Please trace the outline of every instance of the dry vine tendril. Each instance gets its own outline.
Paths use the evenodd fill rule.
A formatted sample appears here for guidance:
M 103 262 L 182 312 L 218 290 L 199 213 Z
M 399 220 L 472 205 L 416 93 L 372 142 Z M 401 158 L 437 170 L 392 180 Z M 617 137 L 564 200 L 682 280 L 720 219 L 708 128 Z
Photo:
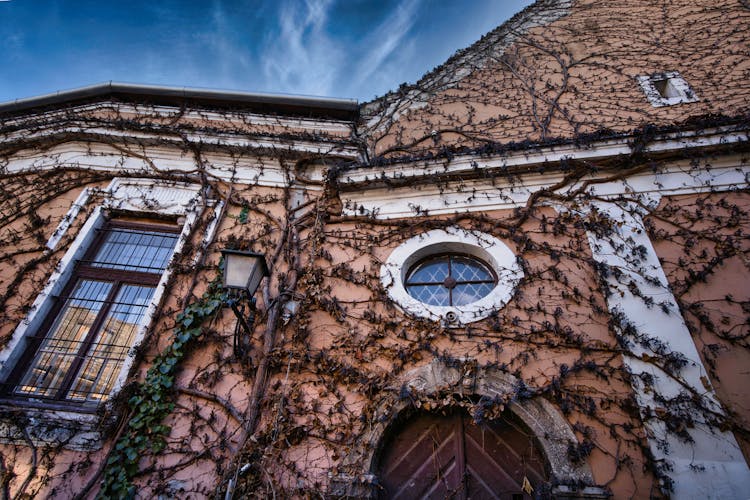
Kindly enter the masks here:
M 643 21 L 627 47 L 607 43 L 606 32 L 634 24 L 627 7 L 611 8 L 607 19 L 598 18 L 597 1 L 568 19 L 563 16 L 548 29 L 513 33 L 513 44 L 500 53 L 491 36 L 473 50 L 478 71 L 464 76 L 461 53 L 425 79 L 366 105 L 351 138 L 302 132 L 271 116 L 263 127 L 237 111 L 184 106 L 167 117 L 155 106 L 139 103 L 137 113 L 114 100 L 99 114 L 77 110 L 30 117 L 21 125 L 3 124 L 2 132 L 22 137 L 0 149 L 0 332 L 7 341 L 102 196 L 94 195 L 54 251 L 45 248 L 50 232 L 84 187 L 104 189 L 114 177 L 152 179 L 154 186 L 185 181 L 200 186 L 207 198 L 225 203 L 216 240 L 203 252 L 200 240 L 219 206 L 207 206 L 194 223 L 186 245 L 173 264 L 168 294 L 137 355 L 136 369 L 113 407 L 121 419 L 104 431 L 105 449 L 97 454 L 64 450 L 66 443 L 41 444 L 26 436 L 26 443 L 2 445 L 0 487 L 5 497 L 39 494 L 54 477 L 85 478 L 86 488 L 73 492 L 57 481 L 50 494 L 87 494 L 102 485 L 99 495 L 129 496 L 135 486 L 145 494 L 217 495 L 233 480 L 235 496 L 312 496 L 328 494 L 328 475 L 362 473 L 346 456 L 362 453 L 368 430 L 393 416 L 382 412 L 391 400 L 434 411 L 464 407 L 477 422 L 495 418 L 514 403 L 542 397 L 558 407 L 577 436 L 566 452 L 571 463 L 597 463 L 602 486 L 636 495 L 658 494 L 660 479 L 668 489 L 669 471 L 651 455 L 642 421 L 658 420 L 686 441 L 697 415 L 748 443 L 749 422 L 740 414 L 716 412 L 680 375 L 686 359 L 606 307 L 612 278 L 652 308 L 666 308 L 630 283 L 626 275 L 593 259 L 586 232 L 613 241 L 620 223 L 605 214 L 555 208 L 613 201 L 592 194 L 589 188 L 663 170 L 670 160 L 647 149 L 658 136 L 688 129 L 693 133 L 748 123 L 747 81 L 727 73 L 739 96 L 717 104 L 719 82 L 710 75 L 713 65 L 732 66 L 747 45 L 747 30 L 716 20 L 742 14 L 743 6 L 696 6 L 683 16 L 697 25 L 683 35 L 657 40 L 664 53 L 692 53 L 690 81 L 704 83 L 703 98 L 689 119 L 670 111 L 655 115 L 624 68 L 659 62 L 652 43 L 638 33 L 680 32 L 682 26 L 667 7 L 644 7 Z M 722 282 L 747 272 L 749 259 L 750 195 L 746 192 L 713 192 L 709 185 L 703 193 L 665 197 L 642 218 L 681 311 L 667 311 L 683 315 L 713 381 L 722 380 L 721 356 L 730 350 L 748 350 L 749 297 L 722 293 Z M 511 246 L 525 275 L 509 304 L 482 321 L 454 329 L 406 315 L 386 297 L 379 272 L 390 251 L 408 238 L 448 226 L 490 234 Z M 632 151 L 605 161 L 570 160 L 534 166 L 532 173 L 557 177 L 516 209 L 435 214 L 414 203 L 412 217 L 382 220 L 355 208 L 342 212 L 347 177 L 359 169 L 419 165 L 450 166 L 459 155 L 469 155 L 477 168 L 457 176 L 436 174 L 430 184 L 440 193 L 464 193 L 471 201 L 476 180 L 498 199 L 524 187 L 525 172 L 481 169 L 492 157 L 572 143 L 582 147 L 627 137 Z M 220 248 L 249 248 L 267 255 L 272 276 L 259 296 L 260 308 L 248 364 L 231 357 L 232 314 L 220 308 L 222 297 L 214 285 Z M 427 395 L 400 384 L 405 372 L 435 360 L 468 374 L 490 369 L 513 375 L 519 383 L 498 399 L 477 398 L 458 383 Z M 631 387 L 654 385 L 647 376 L 634 376 L 622 363 L 630 355 L 667 373 L 683 390 L 648 414 L 643 413 Z M 118 167 L 104 171 L 64 161 L 56 148 L 69 143 Z M 333 149 L 356 144 L 366 161 L 360 165 L 337 153 L 312 155 L 294 148 L 305 140 Z M 28 153 L 30 143 L 53 164 L 19 172 L 5 167 Z M 226 141 L 194 141 L 192 135 L 274 141 L 287 146 L 243 148 Z M 718 153 L 684 150 L 679 160 L 696 169 L 710 169 Z M 249 164 L 259 172 L 277 168 L 284 181 L 278 188 L 244 176 Z M 77 131 L 35 142 L 33 131 L 82 122 Z M 191 169 L 163 169 L 163 151 L 191 158 Z M 634 192 L 615 200 L 641 214 L 649 201 Z M 413 180 L 383 175 L 368 180 L 395 191 Z M 747 143 L 740 142 L 719 151 L 747 165 Z M 318 163 L 328 168 L 322 181 L 304 177 L 305 165 Z M 27 418 L 22 410 L 3 409 L 23 430 Z M 127 131 L 127 141 L 97 132 L 100 128 Z M 706 56 L 711 40 L 722 38 L 732 41 Z M 630 263 L 643 266 L 644 252 L 635 246 Z M 707 39 L 687 36 L 702 30 L 713 34 Z M 295 314 L 285 315 L 285 304 L 296 302 Z M 608 89 L 589 100 L 593 87 Z M 159 140 L 136 138 L 148 132 Z

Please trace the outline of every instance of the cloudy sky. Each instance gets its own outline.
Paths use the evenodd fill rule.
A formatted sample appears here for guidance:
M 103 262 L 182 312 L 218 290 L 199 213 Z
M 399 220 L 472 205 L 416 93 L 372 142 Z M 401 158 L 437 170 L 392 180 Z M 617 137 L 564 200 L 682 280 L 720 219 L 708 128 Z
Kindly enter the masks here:
M 529 4 L 528 0 L 125 0 L 0 0 L 0 102 L 113 80 L 123 82 L 355 98 L 365 102 L 405 82 L 413 82 L 459 49 L 467 46 Z

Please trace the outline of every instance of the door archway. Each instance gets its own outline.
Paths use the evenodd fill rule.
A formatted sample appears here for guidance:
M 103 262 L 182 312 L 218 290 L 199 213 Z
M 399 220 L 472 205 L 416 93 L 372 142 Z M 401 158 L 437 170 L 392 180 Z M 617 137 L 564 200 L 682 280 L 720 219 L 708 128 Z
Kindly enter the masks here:
M 389 440 L 408 419 L 416 413 L 414 401 L 426 396 L 433 402 L 445 400 L 445 396 L 451 394 L 458 399 L 485 398 L 491 401 L 508 401 L 506 413 L 522 425 L 535 440 L 547 462 L 552 497 L 605 499 L 609 497 L 606 489 L 596 486 L 587 461 L 572 462 L 567 450 L 578 441 L 570 425 L 554 405 L 542 397 L 518 400 L 513 396 L 520 382 L 516 377 L 496 368 L 478 367 L 472 362 L 446 364 L 443 360 L 436 360 L 401 375 L 401 386 L 395 390 L 384 392 L 375 406 L 372 425 L 353 443 L 338 465 L 336 473 L 332 475 L 328 493 L 335 498 L 375 498 L 381 490 L 378 468 Z M 432 404 L 439 411 L 447 411 L 445 406 Z
M 524 485 L 537 491 L 548 480 L 547 465 L 539 446 L 531 433 L 526 430 L 522 423 L 509 412 L 502 418 L 477 424 L 462 410 L 457 408 L 440 413 L 417 412 L 403 422 L 396 423 L 388 433 L 377 461 L 376 472 L 380 498 L 394 499 L 435 498 L 516 500 L 530 497 L 524 494 Z

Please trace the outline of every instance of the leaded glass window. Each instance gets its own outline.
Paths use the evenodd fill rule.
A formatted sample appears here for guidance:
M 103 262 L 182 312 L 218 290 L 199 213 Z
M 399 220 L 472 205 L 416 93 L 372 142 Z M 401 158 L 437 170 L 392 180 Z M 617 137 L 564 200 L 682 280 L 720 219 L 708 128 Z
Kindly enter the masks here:
M 405 283 L 405 287 L 409 295 L 426 304 L 440 306 L 461 306 L 475 302 L 490 294 L 497 282 L 495 275 L 486 264 L 475 258 L 463 255 L 447 254 L 438 256 L 432 256 L 419 262 L 409 270 Z
M 31 345 L 10 376 L 12 395 L 43 400 L 68 401 L 94 405 L 110 394 L 153 296 L 157 285 L 172 255 L 178 236 L 176 226 L 148 225 L 112 220 L 100 233 L 85 259 L 78 262 L 68 286 L 64 289 L 40 334 L 31 338 Z

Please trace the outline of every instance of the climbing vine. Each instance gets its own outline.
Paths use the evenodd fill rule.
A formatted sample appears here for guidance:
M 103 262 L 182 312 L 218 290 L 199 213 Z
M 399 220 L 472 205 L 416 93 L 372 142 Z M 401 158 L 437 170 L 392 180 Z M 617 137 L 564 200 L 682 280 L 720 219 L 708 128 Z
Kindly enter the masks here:
M 176 315 L 172 341 L 166 350 L 154 359 L 143 382 L 136 384 L 127 402 L 130 409 L 125 430 L 114 445 L 113 452 L 108 456 L 101 489 L 97 496 L 101 498 L 135 498 L 136 489 L 132 482 L 139 471 L 139 461 L 145 452 L 159 453 L 167 446 L 166 439 L 171 429 L 163 421 L 174 409 L 174 387 L 176 372 L 187 353 L 195 348 L 195 343 L 203 334 L 203 324 L 216 316 L 227 300 L 221 287 L 220 280 L 214 280 L 199 300 L 190 304 L 181 312 Z
M 748 396 L 722 383 L 748 362 L 750 296 L 734 278 L 748 274 L 750 207 L 746 179 L 732 190 L 713 190 L 710 173 L 727 166 L 747 172 L 747 140 L 669 154 L 650 149 L 657 139 L 724 129 L 747 134 L 749 79 L 743 76 L 749 11 L 736 2 L 638 2 L 627 6 L 600 0 L 590 2 L 541 1 L 419 81 L 362 106 L 359 122 L 257 113 L 186 100 L 180 108 L 113 97 L 84 106 L 11 116 L 0 125 L 0 333 L 6 346 L 114 177 L 147 179 L 152 188 L 186 182 L 200 187 L 199 216 L 172 268 L 164 299 L 136 356 L 129 383 L 114 402 L 99 409 L 101 448 L 71 449 L 72 433 L 57 441 L 34 435 L 27 408 L 11 402 L 3 406 L 2 419 L 16 426 L 0 446 L 0 490 L 5 498 L 41 495 L 157 496 L 308 497 L 334 495 L 337 480 L 377 490 L 375 429 L 401 418 L 393 408 L 447 413 L 460 406 L 478 423 L 507 414 L 516 404 L 543 399 L 558 409 L 575 436 L 564 448 L 569 463 L 589 465 L 598 485 L 621 498 L 668 495 L 670 472 L 649 446 L 644 425 L 657 421 L 685 442 L 700 421 L 735 434 L 746 449 L 750 422 L 735 402 Z M 487 233 L 511 247 L 525 276 L 506 306 L 480 321 L 457 327 L 408 315 L 389 299 L 379 274 L 391 251 L 406 240 L 440 227 Z M 229 247 L 265 253 L 271 274 L 258 292 L 258 319 L 239 356 L 232 351 L 235 316 L 220 307 L 224 299 L 216 283 L 219 250 Z M 721 412 L 683 379 L 686 359 L 607 304 L 621 290 L 641 300 L 645 309 L 683 315 L 707 368 L 705 387 L 714 387 L 726 410 Z M 622 222 L 590 207 L 611 202 L 642 218 L 679 309 L 651 297 L 627 271 L 645 269 L 646 249 L 621 237 Z M 686 106 L 653 110 L 635 82 L 635 76 L 678 68 L 702 100 Z M 498 166 L 508 156 L 627 142 L 628 147 L 604 159 L 541 160 L 528 167 Z M 660 180 L 669 169 L 681 171 L 701 191 L 650 200 L 629 183 L 640 175 Z M 645 410 L 632 388 L 655 389 L 656 380 L 627 368 L 626 357 L 655 368 L 682 388 L 674 397 L 656 397 L 652 410 Z M 413 370 L 435 362 L 461 375 L 429 393 L 406 383 Z M 353 204 L 376 190 L 409 200 L 411 213 L 387 220 L 376 208 Z M 595 260 L 589 237 L 629 249 L 626 267 Z M 494 398 L 475 394 L 479 373 L 500 373 L 515 381 Z M 54 248 L 47 247 L 48 238 L 86 187 L 92 193 Z M 486 199 L 503 201 L 489 210 L 449 210 L 453 194 L 468 204 Z M 435 174 L 419 183 L 405 173 L 424 168 Z M 603 196 L 597 188 L 624 185 L 620 196 Z M 425 193 L 447 203 L 439 209 L 424 206 Z M 535 192 L 524 190 L 544 176 L 554 179 Z M 369 176 L 357 186 L 349 178 L 362 171 Z M 203 241 L 213 220 L 217 236 Z M 453 171 L 463 161 L 472 168 Z

